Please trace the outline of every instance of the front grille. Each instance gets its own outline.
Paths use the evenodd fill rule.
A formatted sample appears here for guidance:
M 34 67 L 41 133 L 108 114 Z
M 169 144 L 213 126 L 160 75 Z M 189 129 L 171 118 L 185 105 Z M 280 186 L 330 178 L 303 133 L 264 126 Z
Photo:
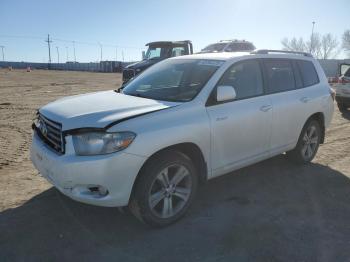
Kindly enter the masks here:
M 62 125 L 43 116 L 43 115 L 39 114 L 37 119 L 33 127 L 35 128 L 37 133 L 39 136 L 46 144 L 59 153 L 64 153 L 64 146 L 62 134 Z
M 123 82 L 125 82 L 129 80 L 135 76 L 135 70 L 133 69 L 124 69 L 123 72 Z

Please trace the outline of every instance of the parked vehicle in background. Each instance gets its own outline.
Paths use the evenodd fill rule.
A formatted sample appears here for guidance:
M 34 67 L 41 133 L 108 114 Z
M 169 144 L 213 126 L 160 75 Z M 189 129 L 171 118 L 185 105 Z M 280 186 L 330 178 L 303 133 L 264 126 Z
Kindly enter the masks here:
M 142 61 L 131 64 L 126 67 L 123 71 L 123 84 L 124 84 L 137 75 L 149 67 L 167 58 L 185 55 L 193 54 L 193 46 L 190 40 L 185 40 L 183 41 L 162 41 L 152 42 L 145 45 L 149 47 L 145 54 Z
M 220 42 L 211 44 L 202 49 L 199 53 L 204 53 L 223 52 L 247 52 L 252 51 L 256 49 L 254 45 L 251 42 L 243 40 L 239 40 L 233 39 L 235 40 L 221 40 Z
M 164 226 L 174 222 L 184 215 L 194 198 L 199 183 L 285 152 L 290 159 L 297 163 L 304 164 L 310 162 L 316 154 L 320 143 L 324 143 L 325 131 L 331 121 L 335 101 L 320 64 L 308 54 L 283 51 L 261 50 L 250 53 L 232 53 L 198 54 L 167 59 L 153 66 L 128 83 L 120 94 L 112 90 L 59 99 L 39 109 L 37 118 L 33 124 L 34 133 L 31 151 L 32 162 L 44 177 L 64 194 L 75 200 L 90 204 L 109 207 L 128 206 L 134 215 L 142 221 L 153 226 Z
M 336 93 L 336 97 L 335 97 L 338 107 L 340 111 L 344 111 L 348 108 L 350 108 L 350 64 L 340 64 L 339 69 L 339 77 L 330 78 L 329 81 L 333 88 L 335 89 Z

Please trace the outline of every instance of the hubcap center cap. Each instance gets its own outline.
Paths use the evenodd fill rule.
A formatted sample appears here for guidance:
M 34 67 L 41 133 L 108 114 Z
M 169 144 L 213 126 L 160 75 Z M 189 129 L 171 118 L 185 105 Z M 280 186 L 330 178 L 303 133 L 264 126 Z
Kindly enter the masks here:
M 168 197 L 174 194 L 176 189 L 177 188 L 173 185 L 169 185 L 166 189 L 165 187 L 165 195 Z

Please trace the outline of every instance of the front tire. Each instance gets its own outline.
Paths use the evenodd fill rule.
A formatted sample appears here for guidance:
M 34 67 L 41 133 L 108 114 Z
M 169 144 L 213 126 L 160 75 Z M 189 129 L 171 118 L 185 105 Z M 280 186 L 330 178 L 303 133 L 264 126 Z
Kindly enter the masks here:
M 198 178 L 195 167 L 190 159 L 185 155 L 176 151 L 169 151 L 158 155 L 149 161 L 141 171 L 133 192 L 129 206 L 130 210 L 138 219 L 147 224 L 154 227 L 163 227 L 171 224 L 175 222 L 185 214 L 193 200 L 195 195 L 198 183 Z
M 305 125 L 301 133 L 297 144 L 295 148 L 287 153 L 288 158 L 289 158 L 294 162 L 298 164 L 305 164 L 311 162 L 315 156 L 317 152 L 319 145 L 321 141 L 321 127 L 318 121 L 314 120 L 309 120 Z

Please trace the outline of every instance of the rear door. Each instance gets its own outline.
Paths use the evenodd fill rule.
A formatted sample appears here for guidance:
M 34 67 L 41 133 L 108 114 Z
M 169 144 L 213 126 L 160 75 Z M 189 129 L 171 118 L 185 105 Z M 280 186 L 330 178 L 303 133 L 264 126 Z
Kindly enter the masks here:
M 255 60 L 246 60 L 232 65 L 225 73 L 217 85 L 228 85 L 234 87 L 237 95 L 235 100 L 223 103 L 218 103 L 212 98 L 217 96 L 215 87 L 212 94 L 211 102 L 207 104 L 207 112 L 209 116 L 211 128 L 211 164 L 214 177 L 253 162 L 259 160 L 268 155 L 270 131 L 271 131 L 272 108 L 270 99 L 265 95 L 261 67 L 259 61 Z
M 265 81 L 267 84 L 267 88 L 270 95 L 273 107 L 271 138 L 271 156 L 293 148 L 298 140 L 301 130 L 306 120 L 311 114 L 313 107 L 315 92 L 312 88 L 319 80 L 312 77 L 308 71 L 313 70 L 317 78 L 317 74 L 313 66 L 312 62 L 308 61 L 288 59 L 263 59 Z M 308 83 L 310 89 L 306 88 L 305 83 Z

